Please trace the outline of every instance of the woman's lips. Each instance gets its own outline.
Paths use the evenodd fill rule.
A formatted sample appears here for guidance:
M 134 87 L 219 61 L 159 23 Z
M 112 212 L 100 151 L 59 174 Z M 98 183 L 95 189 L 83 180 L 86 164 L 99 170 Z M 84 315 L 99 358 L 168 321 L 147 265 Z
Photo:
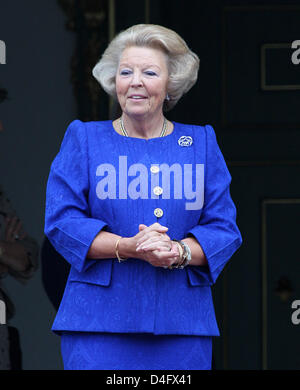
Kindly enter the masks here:
M 130 98 L 128 99 L 135 100 L 135 101 L 147 99 L 147 97 L 142 95 L 132 95 L 128 97 Z

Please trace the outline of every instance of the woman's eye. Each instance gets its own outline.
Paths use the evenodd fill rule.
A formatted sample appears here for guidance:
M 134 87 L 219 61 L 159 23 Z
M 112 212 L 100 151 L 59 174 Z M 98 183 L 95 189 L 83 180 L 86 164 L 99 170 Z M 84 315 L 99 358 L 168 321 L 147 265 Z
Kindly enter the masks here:
M 132 72 L 129 70 L 122 70 L 120 73 L 120 75 L 125 75 L 125 76 L 130 74 Z
M 157 74 L 155 72 L 151 71 L 146 71 L 146 73 L 145 71 L 146 75 L 150 76 L 154 76 Z

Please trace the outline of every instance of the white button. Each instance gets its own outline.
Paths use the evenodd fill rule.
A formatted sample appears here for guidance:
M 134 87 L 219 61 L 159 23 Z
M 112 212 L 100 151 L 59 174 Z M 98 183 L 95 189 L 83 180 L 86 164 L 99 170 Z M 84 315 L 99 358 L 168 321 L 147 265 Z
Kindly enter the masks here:
M 155 186 L 157 187 L 154 187 L 153 191 L 155 195 L 161 195 L 163 191 L 163 189 L 159 186 Z
M 154 211 L 155 216 L 159 218 L 162 217 L 163 213 L 163 210 L 160 208 L 156 208 Z
M 150 171 L 153 173 L 158 173 L 159 171 L 159 167 L 157 166 L 151 166 Z

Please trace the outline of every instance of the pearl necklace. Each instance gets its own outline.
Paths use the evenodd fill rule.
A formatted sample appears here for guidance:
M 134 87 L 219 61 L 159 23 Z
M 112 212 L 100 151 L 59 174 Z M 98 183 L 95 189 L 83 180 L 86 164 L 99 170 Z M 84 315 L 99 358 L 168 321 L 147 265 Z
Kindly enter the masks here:
M 129 137 L 124 125 L 123 119 L 121 116 L 120 121 L 120 125 L 122 132 L 124 136 Z M 161 137 L 165 136 L 167 125 L 167 121 L 165 117 L 164 120 L 162 130 L 160 136 Z

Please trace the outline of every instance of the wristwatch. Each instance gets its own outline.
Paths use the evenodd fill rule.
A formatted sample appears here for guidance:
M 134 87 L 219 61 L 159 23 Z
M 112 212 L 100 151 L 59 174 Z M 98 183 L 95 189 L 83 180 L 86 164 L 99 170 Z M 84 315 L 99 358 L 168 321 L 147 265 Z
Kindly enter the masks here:
M 180 240 L 173 239 L 172 241 L 179 243 L 181 246 L 183 251 L 182 262 L 178 264 L 169 266 L 168 268 L 170 269 L 177 268 L 182 269 L 186 267 L 189 263 L 191 260 L 191 251 L 189 247 L 184 241 Z

